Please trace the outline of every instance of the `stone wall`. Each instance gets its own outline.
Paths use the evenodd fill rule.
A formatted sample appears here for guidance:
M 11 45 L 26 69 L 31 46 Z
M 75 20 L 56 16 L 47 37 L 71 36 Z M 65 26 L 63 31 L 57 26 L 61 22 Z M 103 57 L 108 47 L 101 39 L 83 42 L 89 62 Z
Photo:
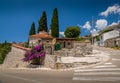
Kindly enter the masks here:
M 14 68 L 21 67 L 25 67 L 29 64 L 27 63 L 22 61 L 22 60 L 24 57 L 24 55 L 26 51 L 22 49 L 14 47 L 13 45 L 11 51 L 12 52 L 9 52 L 4 61 L 3 66 L 3 67 L 8 68 Z
M 58 60 L 59 57 L 71 57 L 69 56 L 76 57 L 84 57 L 84 56 L 92 53 L 92 47 L 89 43 L 85 43 L 75 42 L 72 44 L 74 45 L 73 48 L 69 49 L 64 48 L 64 49 L 58 51 L 54 51 L 54 53 L 48 52 L 47 53 L 45 57 L 44 66 L 45 67 L 54 69 L 55 68 L 59 68 L 57 67 L 60 66 L 55 64 L 61 60 Z M 25 49 L 25 48 L 18 46 L 20 47 L 12 46 L 12 50 L 11 51 L 6 57 L 3 64 L 3 67 L 10 68 L 25 67 L 26 67 L 30 64 L 26 62 L 23 62 L 22 60 L 24 57 L 24 55 L 26 51 L 26 50 L 30 50 L 29 49 Z M 61 67 L 64 68 L 74 67 L 76 64 L 70 63 L 66 63 L 68 64 L 61 63 Z M 54 50 L 50 48 L 49 47 L 48 49 L 49 46 L 48 46 L 46 51 L 52 51 Z
M 44 63 L 44 67 L 50 68 L 54 69 L 55 67 L 55 60 L 56 62 L 55 57 L 54 55 L 50 55 L 46 54 Z
M 78 66 L 79 65 L 80 66 L 85 64 L 89 64 L 85 62 L 78 63 L 80 62 L 76 63 L 77 62 L 73 63 L 69 63 L 69 60 L 68 63 L 66 63 L 62 62 L 62 58 L 61 60 L 62 57 L 67 57 L 67 58 L 71 57 L 80 58 L 86 57 L 86 55 L 88 55 L 92 54 L 93 50 L 93 49 L 90 43 L 77 42 L 73 42 L 73 48 L 69 49 L 64 48 L 64 49 L 58 51 L 54 51 L 54 57 L 55 55 L 57 60 L 53 60 L 55 61 L 55 65 L 54 63 L 56 69 L 57 69 L 61 68 L 60 69 L 73 68 Z
M 61 56 L 61 57 L 64 56 L 64 57 L 71 56 L 78 57 L 82 57 L 86 55 L 92 54 L 92 47 L 90 43 L 84 43 L 78 42 L 74 42 L 73 44 L 73 48 L 69 49 L 64 49 L 57 51 L 54 52 L 54 55 Z

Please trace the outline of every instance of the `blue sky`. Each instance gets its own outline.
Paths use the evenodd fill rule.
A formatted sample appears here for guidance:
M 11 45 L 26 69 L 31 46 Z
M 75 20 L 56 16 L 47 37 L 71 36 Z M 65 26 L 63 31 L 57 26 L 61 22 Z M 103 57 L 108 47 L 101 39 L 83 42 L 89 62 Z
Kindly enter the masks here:
M 10 42 L 14 41 L 17 42 L 27 41 L 29 32 L 32 22 L 35 22 L 36 29 L 37 31 L 38 25 L 38 21 L 43 11 L 46 11 L 47 16 L 48 28 L 50 28 L 50 25 L 53 12 L 54 8 L 58 8 L 59 24 L 60 31 L 62 32 L 69 26 L 80 26 L 81 28 L 81 36 L 83 36 L 89 34 L 91 33 L 89 32 L 101 30 L 106 27 L 114 24 L 118 24 L 120 21 L 120 0 L 0 0 L 0 42 L 2 42 L 6 40 Z M 92 27 L 91 23 L 93 17 L 93 27 Z

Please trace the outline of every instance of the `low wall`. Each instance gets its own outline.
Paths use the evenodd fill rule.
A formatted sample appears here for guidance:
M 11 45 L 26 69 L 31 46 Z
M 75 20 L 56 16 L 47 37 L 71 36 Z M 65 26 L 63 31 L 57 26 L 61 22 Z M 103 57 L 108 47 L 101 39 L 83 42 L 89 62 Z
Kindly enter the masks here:
M 55 68 L 55 56 L 53 55 L 46 54 L 45 56 L 44 67 L 49 68 L 55 69 L 53 68 Z
M 78 42 L 74 42 L 73 44 L 73 48 L 69 49 L 64 49 L 57 51 L 54 52 L 54 55 L 63 57 L 64 55 L 64 57 L 68 56 L 81 57 L 85 56 L 86 55 L 92 54 L 92 51 L 93 49 L 90 43 L 84 43 Z

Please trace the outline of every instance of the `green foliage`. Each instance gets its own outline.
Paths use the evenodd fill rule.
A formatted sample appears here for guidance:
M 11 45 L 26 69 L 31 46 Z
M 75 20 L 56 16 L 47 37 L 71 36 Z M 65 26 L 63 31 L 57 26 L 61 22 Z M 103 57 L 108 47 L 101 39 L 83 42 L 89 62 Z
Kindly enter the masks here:
M 36 34 L 35 30 L 35 26 L 34 22 L 33 22 L 30 29 L 29 35 L 33 35 Z
M 59 37 L 59 27 L 58 16 L 58 12 L 56 7 L 53 12 L 53 14 L 51 22 L 51 35 L 54 37 Z
M 86 40 L 82 38 L 82 37 L 78 37 L 74 39 L 77 41 L 83 41 Z
M 79 36 L 80 34 L 80 28 L 77 26 L 71 26 L 67 27 L 67 29 L 65 31 L 65 36 L 69 38 L 75 38 Z
M 39 21 L 38 32 L 39 34 L 39 31 L 43 31 L 43 30 L 47 32 L 48 31 L 47 24 L 47 18 L 46 13 L 47 12 L 43 11 L 42 16 L 41 16 Z
M 29 43 L 26 43 L 25 46 L 27 48 L 29 48 Z
M 100 40 L 99 36 L 96 36 L 96 40 L 99 41 L 100 41 Z
M 55 50 L 61 50 L 61 46 L 59 42 L 58 41 L 55 45 Z
M 2 64 L 6 56 L 11 50 L 11 44 L 10 44 L 6 42 L 1 44 L 0 45 L 0 64 Z

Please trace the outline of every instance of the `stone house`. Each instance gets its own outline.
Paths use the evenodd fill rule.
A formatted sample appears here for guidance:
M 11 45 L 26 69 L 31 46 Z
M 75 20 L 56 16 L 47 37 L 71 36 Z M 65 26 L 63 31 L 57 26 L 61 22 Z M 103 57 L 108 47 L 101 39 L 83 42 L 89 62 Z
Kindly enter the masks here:
M 37 34 L 29 36 L 29 46 L 31 46 L 31 47 L 36 45 L 40 43 L 47 44 L 45 43 L 49 44 L 47 43 L 52 43 L 53 39 L 53 37 L 46 32 L 42 31 L 43 32 L 40 32 Z
M 41 31 L 41 32 L 38 33 L 40 34 L 37 34 L 29 36 L 29 46 L 31 47 L 36 45 L 40 43 L 44 43 L 42 44 L 47 45 L 49 44 L 49 46 L 54 44 L 55 42 L 59 42 L 60 43 L 62 48 L 72 48 L 73 46 L 73 41 L 76 39 L 72 38 L 55 38 L 50 35 L 46 32 L 45 31 Z
M 75 39 L 73 38 L 56 38 L 56 42 L 59 42 L 62 48 L 73 48 L 73 43 Z

